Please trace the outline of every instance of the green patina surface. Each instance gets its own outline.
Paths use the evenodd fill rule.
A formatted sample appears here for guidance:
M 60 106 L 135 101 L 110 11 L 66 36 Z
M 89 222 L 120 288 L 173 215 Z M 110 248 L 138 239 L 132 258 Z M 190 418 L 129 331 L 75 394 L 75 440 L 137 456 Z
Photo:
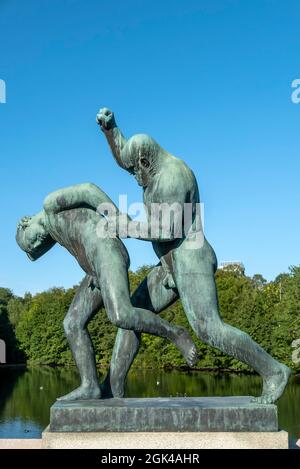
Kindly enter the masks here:
M 189 398 L 117 399 L 112 399 L 93 401 L 69 402 L 57 403 L 52 406 L 50 415 L 50 432 L 78 432 L 82 431 L 117 432 L 140 432 L 144 431 L 153 432 L 237 432 L 278 432 L 277 409 L 276 405 L 259 405 L 251 403 L 251 397 L 244 396 L 242 397 Z
M 17 229 L 17 242 L 32 260 L 36 260 L 58 243 L 68 250 L 76 259 L 86 274 L 73 300 L 64 322 L 65 332 L 81 377 L 81 386 L 60 399 L 67 400 L 85 400 L 103 397 L 123 397 L 126 377 L 140 346 L 141 333 L 145 332 L 168 339 L 178 347 L 189 365 L 193 365 L 197 359 L 196 347 L 187 331 L 162 319 L 158 314 L 180 298 L 189 323 L 198 337 L 204 342 L 245 363 L 258 372 L 263 379 L 263 394 L 255 400 L 259 404 L 270 404 L 276 401 L 284 391 L 290 372 L 288 368 L 274 359 L 246 333 L 223 322 L 220 316 L 217 291 L 214 275 L 217 267 L 216 255 L 204 235 L 198 206 L 200 201 L 198 186 L 194 174 L 184 161 L 170 154 L 148 135 L 140 134 L 126 140 L 116 124 L 113 113 L 107 109 L 102 109 L 97 116 L 97 120 L 108 141 L 115 159 L 119 166 L 133 175 L 143 190 L 143 199 L 149 215 L 148 223 L 139 223 L 136 230 L 124 233 L 119 223 L 115 224 L 117 230 L 114 237 L 99 236 L 99 226 L 107 218 L 97 209 L 104 204 L 111 206 L 117 219 L 121 220 L 121 214 L 108 196 L 98 187 L 93 184 L 81 184 L 58 190 L 46 197 L 42 211 L 34 217 L 23 217 Z M 98 383 L 93 346 L 87 329 L 88 322 L 103 305 L 106 310 L 108 317 L 119 329 L 112 357 L 110 370 L 101 389 Z M 130 298 L 128 279 L 129 256 L 120 236 L 150 241 L 160 261 L 151 271 Z M 190 217 L 186 225 L 184 217 L 179 227 L 175 216 L 169 217 L 167 228 L 159 213 L 152 213 L 153 204 L 177 205 L 184 213 L 187 204 L 190 208 Z M 94 412 L 103 412 L 104 407 L 96 406 Z M 152 228 L 154 223 L 158 228 L 153 235 Z M 126 220 L 131 223 L 131 219 L 125 214 Z M 180 236 L 177 231 L 182 228 Z

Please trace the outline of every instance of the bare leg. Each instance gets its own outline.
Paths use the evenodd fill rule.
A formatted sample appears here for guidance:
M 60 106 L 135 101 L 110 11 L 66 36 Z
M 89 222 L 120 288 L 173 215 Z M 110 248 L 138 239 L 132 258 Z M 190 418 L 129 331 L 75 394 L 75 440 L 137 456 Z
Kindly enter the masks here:
M 100 280 L 102 295 L 104 304 L 109 320 L 115 325 L 124 329 L 129 329 L 138 332 L 143 332 L 164 338 L 169 340 L 177 346 L 190 365 L 196 360 L 196 348 L 189 334 L 185 328 L 173 325 L 158 316 L 149 310 L 133 307 L 130 300 L 129 288 L 127 275 L 127 269 L 123 268 L 120 264 L 112 279 L 110 272 L 105 271 Z
M 274 359 L 247 334 L 223 322 L 219 315 L 219 309 L 213 267 L 204 263 L 201 267 L 201 273 L 197 274 L 181 275 L 176 275 L 176 281 L 179 294 L 184 308 L 190 323 L 196 334 L 202 341 L 247 364 L 257 371 L 263 378 L 264 385 L 263 394 L 260 398 L 255 398 L 256 402 L 263 403 L 271 403 L 276 401 L 280 397 L 283 392 L 290 374 L 289 368 L 281 364 Z
M 104 382 L 104 391 L 107 396 L 113 395 L 115 397 L 123 397 L 126 377 L 134 359 L 138 352 L 140 345 L 141 333 L 129 330 L 119 329 L 117 335 L 114 347 L 111 361 L 110 370 Z M 178 296 L 177 291 L 173 289 L 167 289 L 162 283 L 165 273 L 161 266 L 154 267 L 145 279 L 141 283 L 131 297 L 132 304 L 136 307 L 146 309 L 155 313 L 161 312 L 177 300 Z
M 101 397 L 101 393 L 97 375 L 94 351 L 93 346 L 87 328 L 87 324 L 102 306 L 102 298 L 100 292 L 96 287 L 92 289 L 89 285 L 91 277 L 86 276 L 82 282 L 74 298 L 64 321 L 64 328 L 70 347 L 81 377 L 81 386 L 58 400 L 96 399 Z

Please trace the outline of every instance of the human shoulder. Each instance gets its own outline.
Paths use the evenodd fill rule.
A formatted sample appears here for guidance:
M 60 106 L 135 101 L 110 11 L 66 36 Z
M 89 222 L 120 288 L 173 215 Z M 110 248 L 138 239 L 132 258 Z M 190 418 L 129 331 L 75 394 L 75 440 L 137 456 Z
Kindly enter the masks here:
M 186 163 L 182 159 L 172 156 L 170 157 L 166 163 L 163 168 L 160 174 L 159 180 L 159 184 L 161 189 L 165 188 L 168 189 L 175 187 L 186 187 L 188 189 L 194 184 L 195 178 L 193 173 Z

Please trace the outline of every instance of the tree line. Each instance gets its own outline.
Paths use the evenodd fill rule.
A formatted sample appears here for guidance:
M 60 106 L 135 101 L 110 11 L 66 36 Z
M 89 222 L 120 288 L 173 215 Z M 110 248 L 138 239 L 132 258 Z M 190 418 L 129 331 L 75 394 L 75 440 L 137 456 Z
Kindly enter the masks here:
M 217 271 L 216 277 L 221 315 L 224 321 L 247 332 L 257 342 L 277 359 L 291 367 L 294 372 L 300 372 L 300 345 L 298 355 L 295 349 L 295 340 L 300 339 L 300 267 L 291 267 L 288 273 L 280 274 L 273 282 L 267 282 L 261 275 L 247 276 L 236 266 L 230 266 L 225 269 Z M 0 287 L 0 338 L 6 341 L 8 363 L 26 363 L 40 365 L 72 365 L 73 361 L 70 350 L 64 335 L 62 323 L 65 315 L 76 291 L 76 286 L 70 289 L 56 288 L 34 295 L 27 293 L 22 297 L 15 296 L 11 290 Z M 228 369 L 238 371 L 252 371 L 244 364 L 199 341 L 189 327 L 180 300 L 161 313 L 163 317 L 170 322 L 187 327 L 192 334 L 199 351 L 199 361 L 195 367 L 209 369 Z M 162 339 L 143 333 L 142 347 L 134 363 L 134 367 L 159 368 L 185 367 L 185 362 L 179 352 L 172 344 Z M 94 345 L 97 364 L 104 367 L 109 365 L 116 329 L 109 321 L 103 308 L 93 319 L 88 326 Z M 132 292 L 152 267 L 145 265 L 137 271 L 128 273 Z

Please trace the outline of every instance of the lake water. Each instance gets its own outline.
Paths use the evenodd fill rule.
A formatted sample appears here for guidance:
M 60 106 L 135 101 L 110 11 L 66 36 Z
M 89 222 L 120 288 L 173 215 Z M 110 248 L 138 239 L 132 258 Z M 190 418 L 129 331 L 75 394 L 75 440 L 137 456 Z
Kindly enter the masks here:
M 75 388 L 79 383 L 78 374 L 74 368 L 60 368 L 40 367 L 32 368 L 0 367 L 0 438 L 39 438 L 42 432 L 49 423 L 49 409 L 58 397 L 65 394 Z M 261 390 L 261 379 L 257 376 L 247 375 L 221 374 L 201 372 L 196 372 L 141 370 L 128 373 L 126 397 L 163 397 L 224 396 L 259 395 Z M 279 418 L 279 425 L 281 429 L 288 431 L 291 437 L 296 439 L 300 438 L 300 377 L 293 377 L 278 404 Z M 100 380 L 105 376 L 99 375 Z

